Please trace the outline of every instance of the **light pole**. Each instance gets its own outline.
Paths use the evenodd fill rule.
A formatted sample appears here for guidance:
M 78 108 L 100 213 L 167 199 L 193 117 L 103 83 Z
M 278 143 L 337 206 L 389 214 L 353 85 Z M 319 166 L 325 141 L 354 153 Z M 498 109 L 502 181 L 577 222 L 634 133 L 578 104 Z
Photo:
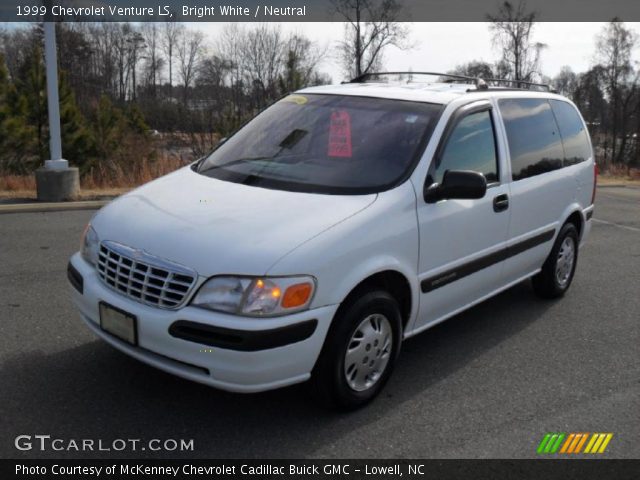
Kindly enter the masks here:
M 45 166 L 36 170 L 36 180 L 38 201 L 61 201 L 75 199 L 79 194 L 79 173 L 77 168 L 69 167 L 68 161 L 62 158 L 60 118 L 57 59 L 55 28 L 55 22 L 44 21 L 44 32 L 46 75 L 50 145 L 50 159 L 45 161 Z
M 55 22 L 45 22 L 44 27 L 46 75 L 48 107 L 50 146 L 50 160 L 45 160 L 45 167 L 51 169 L 61 169 L 68 168 L 68 161 L 62 158 L 59 105 L 58 77 L 57 70 L 57 58 L 55 28 Z

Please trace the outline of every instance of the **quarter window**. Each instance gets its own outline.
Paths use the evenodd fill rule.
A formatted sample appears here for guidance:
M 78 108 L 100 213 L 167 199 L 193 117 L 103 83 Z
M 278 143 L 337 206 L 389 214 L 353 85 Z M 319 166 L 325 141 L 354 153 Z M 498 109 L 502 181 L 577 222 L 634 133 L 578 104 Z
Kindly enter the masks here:
M 486 110 L 469 114 L 461 119 L 456 125 L 449 136 L 432 176 L 432 181 L 441 183 L 445 172 L 449 170 L 469 170 L 479 172 L 485 176 L 488 183 L 496 182 L 498 178 L 497 160 L 494 131 L 490 111 Z
M 564 153 L 559 131 L 549 103 L 546 99 L 500 99 L 499 104 L 500 111 L 504 121 L 510 152 L 512 175 L 513 180 L 519 180 L 561 168 L 563 163 Z
M 588 159 L 591 155 L 591 151 L 586 131 L 583 123 L 574 107 L 570 104 L 566 102 L 558 100 L 550 100 L 552 109 L 558 124 L 564 148 L 564 166 L 574 165 Z

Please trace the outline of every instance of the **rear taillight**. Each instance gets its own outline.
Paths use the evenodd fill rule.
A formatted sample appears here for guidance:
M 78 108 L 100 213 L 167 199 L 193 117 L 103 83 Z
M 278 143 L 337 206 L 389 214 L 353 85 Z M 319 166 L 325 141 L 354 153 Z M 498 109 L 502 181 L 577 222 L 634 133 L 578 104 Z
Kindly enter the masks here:
M 596 192 L 597 178 L 598 178 L 599 170 L 598 166 L 594 161 L 594 170 L 593 187 L 591 203 L 593 205 L 595 201 Z

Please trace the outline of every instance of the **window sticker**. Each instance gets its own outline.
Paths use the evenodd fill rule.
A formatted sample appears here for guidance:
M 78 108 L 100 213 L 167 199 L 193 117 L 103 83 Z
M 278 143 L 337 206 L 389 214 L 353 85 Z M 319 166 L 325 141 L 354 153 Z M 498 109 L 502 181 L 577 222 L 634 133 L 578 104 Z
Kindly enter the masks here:
M 298 105 L 303 105 L 307 103 L 308 101 L 307 97 L 300 95 L 290 95 L 282 99 L 282 101 L 294 103 Z
M 351 124 L 350 116 L 347 110 L 338 110 L 333 112 L 332 113 L 330 119 L 330 127 L 328 145 L 328 157 L 339 157 L 348 158 L 352 157 Z

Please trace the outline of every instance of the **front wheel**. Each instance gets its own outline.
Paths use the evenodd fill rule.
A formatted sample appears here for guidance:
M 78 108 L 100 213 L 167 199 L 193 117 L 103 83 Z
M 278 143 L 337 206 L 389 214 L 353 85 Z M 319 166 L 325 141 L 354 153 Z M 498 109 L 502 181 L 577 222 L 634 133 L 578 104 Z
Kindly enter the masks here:
M 555 298 L 563 296 L 568 289 L 572 281 L 577 263 L 579 238 L 578 231 L 573 223 L 567 223 L 561 228 L 551 252 L 544 264 L 541 271 L 533 277 L 532 282 L 533 287 L 536 294 L 543 298 Z
M 343 409 L 352 409 L 360 407 L 373 399 L 382 389 L 389 377 L 400 349 L 402 326 L 400 310 L 396 301 L 389 293 L 381 290 L 369 290 L 349 301 L 339 310 L 327 335 L 324 346 L 313 372 L 311 383 L 317 397 L 326 405 Z

